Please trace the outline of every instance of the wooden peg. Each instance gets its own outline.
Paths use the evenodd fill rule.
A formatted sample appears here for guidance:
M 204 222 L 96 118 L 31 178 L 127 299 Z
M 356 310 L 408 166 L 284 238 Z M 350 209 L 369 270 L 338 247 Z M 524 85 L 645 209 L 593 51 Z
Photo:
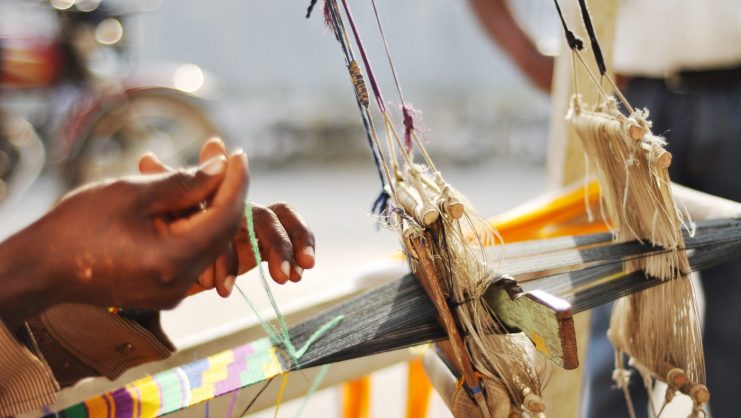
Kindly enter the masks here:
M 460 219 L 465 211 L 465 207 L 458 197 L 449 188 L 447 189 L 437 184 L 427 177 L 421 175 L 422 182 L 427 189 L 440 196 L 441 210 L 454 219 Z M 443 180 L 440 180 L 443 186 L 445 185 Z
M 632 139 L 636 141 L 641 140 L 646 135 L 647 131 L 647 130 L 639 125 L 635 124 L 630 124 L 629 129 L 629 134 L 631 138 Z
M 451 194 L 450 196 L 444 196 L 442 201 L 443 209 L 446 213 L 454 219 L 459 219 L 462 217 L 465 210 L 465 206 Z
M 529 388 L 526 388 L 524 392 L 525 393 L 524 400 L 524 406 L 527 411 L 533 414 L 541 413 L 545 411 L 545 405 L 541 397 L 532 392 Z
M 661 147 L 648 143 L 642 142 L 641 146 L 648 154 L 650 159 L 660 168 L 667 168 L 671 165 L 672 159 L 672 154 Z
M 667 384 L 674 388 L 679 389 L 689 383 L 689 378 L 682 369 L 677 368 L 673 368 L 667 373 L 666 382 Z
M 418 194 L 402 181 L 398 181 L 395 189 L 399 202 L 406 212 L 410 214 L 421 224 L 425 226 L 429 226 L 435 223 L 439 217 L 439 213 L 434 207 L 426 207 L 422 202 Z
M 709 391 L 705 385 L 699 384 L 695 384 L 692 388 L 689 395 L 695 403 L 700 404 L 704 404 L 709 402 L 710 396 Z

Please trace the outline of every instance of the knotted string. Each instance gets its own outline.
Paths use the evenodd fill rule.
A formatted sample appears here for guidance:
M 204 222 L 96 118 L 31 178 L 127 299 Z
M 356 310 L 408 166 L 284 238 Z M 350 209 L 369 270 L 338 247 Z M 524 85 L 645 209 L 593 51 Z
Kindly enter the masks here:
M 582 50 L 584 46 L 583 41 L 574 34 L 568 27 L 559 4 L 558 0 L 554 0 L 555 5 L 561 22 L 563 27 L 567 42 L 570 49 L 575 50 Z
M 615 94 L 626 107 L 628 113 L 633 114 L 635 111 L 611 77 L 607 77 L 607 70 L 604 58 L 594 29 L 586 2 L 586 0 L 579 0 L 581 15 L 588 33 L 593 52 L 602 80 L 606 79 Z M 564 30 L 565 35 L 568 46 L 579 59 L 601 95 L 607 99 L 607 94 L 589 68 L 579 52 L 584 48 L 583 41 L 574 34 L 568 27 L 559 4 L 558 0 L 554 0 L 557 11 Z M 575 82 L 574 87 L 577 87 Z
M 387 210 L 389 200 L 391 187 L 389 182 L 390 176 L 385 159 L 380 149 L 377 141 L 375 137 L 375 129 L 373 126 L 373 122 L 368 111 L 368 103 L 363 101 L 357 93 L 357 80 L 353 79 L 356 90 L 356 101 L 361 117 L 368 145 L 371 150 L 372 157 L 382 186 L 382 191 L 374 202 L 372 208 L 372 213 L 377 214 L 383 213 Z M 335 3 L 331 1 L 325 1 L 324 11 L 325 19 L 332 29 L 344 55 L 346 64 L 349 70 L 356 61 L 347 34 Z M 377 88 L 377 84 L 374 88 L 374 95 Z M 371 72 L 368 77 L 372 77 Z M 373 78 L 373 83 L 375 83 L 375 78 Z
M 311 0 L 311 2 L 307 10 L 306 17 L 307 19 L 310 18 L 312 12 L 318 1 L 319 0 Z
M 579 0 L 579 4 L 583 21 L 589 37 L 593 53 L 599 69 L 600 75 L 605 76 L 607 72 L 605 61 L 594 29 L 586 2 L 586 0 Z
M 377 104 L 381 113 L 386 113 L 385 103 L 381 94 L 376 77 L 373 72 L 371 65 L 355 22 L 349 7 L 347 0 L 341 0 L 347 19 L 353 34 L 367 73 L 370 85 L 376 99 Z

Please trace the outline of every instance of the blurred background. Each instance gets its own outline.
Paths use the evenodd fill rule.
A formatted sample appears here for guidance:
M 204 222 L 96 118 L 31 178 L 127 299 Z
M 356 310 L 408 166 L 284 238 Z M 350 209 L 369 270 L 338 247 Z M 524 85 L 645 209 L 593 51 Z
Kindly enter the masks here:
M 0 40 L 2 52 L 0 179 L 0 239 L 6 237 L 41 216 L 58 197 L 72 187 L 96 179 L 135 171 L 138 156 L 151 150 L 175 166 L 193 163 L 201 142 L 218 134 L 232 147 L 246 149 L 251 165 L 250 199 L 260 203 L 288 201 L 304 216 L 317 235 L 317 267 L 299 284 L 275 289 L 280 306 L 307 306 L 329 288 L 346 285 L 385 260 L 399 247 L 393 234 L 376 228 L 369 209 L 380 189 L 369 154 L 350 83 L 339 48 L 320 16 L 305 20 L 307 2 L 266 0 L 197 1 L 0 0 Z M 465 3 L 439 0 L 377 0 L 407 101 L 420 110 L 429 148 L 447 179 L 467 196 L 484 216 L 492 216 L 536 195 L 543 189 L 549 106 L 547 97 L 533 89 L 485 36 Z M 164 316 L 165 328 L 179 348 L 191 347 L 253 321 L 244 301 L 234 297 L 224 301 L 210 293 L 197 295 Z M 552 55 L 560 43 L 558 22 L 548 1 L 522 0 L 511 4 L 541 51 Z M 369 3 L 351 2 L 388 102 L 398 102 Z M 405 369 L 390 368 L 376 378 L 372 411 L 374 417 L 403 415 Z M 339 416 L 337 393 L 328 389 L 314 398 L 305 416 Z M 248 293 L 260 293 L 253 273 L 238 280 Z M 432 416 L 447 416 L 440 402 L 433 404 Z M 286 415 L 297 405 L 287 404 Z

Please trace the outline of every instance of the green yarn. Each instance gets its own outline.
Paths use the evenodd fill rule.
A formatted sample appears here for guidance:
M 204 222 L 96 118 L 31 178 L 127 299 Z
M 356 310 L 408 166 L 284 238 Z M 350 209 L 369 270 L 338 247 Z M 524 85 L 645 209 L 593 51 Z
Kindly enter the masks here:
M 328 373 L 331 365 L 323 365 L 317 375 L 314 379 L 299 408 L 293 418 L 299 418 L 302 414 L 311 398 L 316 392 Z
M 268 335 L 274 344 L 282 344 L 293 361 L 298 365 L 301 357 L 307 352 L 311 345 L 336 326 L 344 319 L 344 315 L 339 315 L 323 325 L 313 333 L 302 347 L 297 350 L 290 340 L 289 331 L 284 318 L 278 307 L 262 266 L 262 261 L 259 250 L 258 243 L 254 227 L 254 220 L 252 206 L 250 202 L 245 202 L 245 213 L 249 238 L 262 286 L 269 300 L 277 319 L 280 329 L 277 329 L 262 317 L 258 311 L 256 306 L 251 300 L 236 283 L 235 286 L 242 297 L 257 317 L 261 325 Z
M 344 319 L 345 315 L 338 315 L 323 325 L 319 328 L 308 338 L 306 342 L 295 354 L 294 360 L 298 360 L 307 352 L 311 345 L 328 332 L 335 327 Z

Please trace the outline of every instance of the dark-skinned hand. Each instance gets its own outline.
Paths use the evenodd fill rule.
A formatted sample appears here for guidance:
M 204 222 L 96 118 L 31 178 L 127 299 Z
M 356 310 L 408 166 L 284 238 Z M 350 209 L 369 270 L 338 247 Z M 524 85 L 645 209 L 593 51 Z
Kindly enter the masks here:
M 298 214 L 284 203 L 277 203 L 266 207 L 253 204 L 253 221 L 261 257 L 268 262 L 268 269 L 273 280 L 281 285 L 289 281 L 298 282 L 302 277 L 304 269 L 313 268 L 315 260 L 315 242 L 313 234 Z M 243 218 L 232 242 L 216 259 L 213 263 L 207 266 L 199 276 L 197 288 L 190 293 L 194 293 L 199 290 L 216 288 L 219 295 L 226 298 L 233 291 L 235 276 L 246 272 L 257 266 L 249 240 L 246 219 Z M 226 147 L 220 139 L 214 138 L 205 143 L 199 156 L 202 163 L 209 160 L 227 155 Z M 172 172 L 172 169 L 163 164 L 153 154 L 145 154 L 140 161 L 140 172 L 146 174 Z M 210 202 L 187 209 L 192 212 L 204 207 L 210 207 Z M 178 216 L 177 212 L 168 216 Z
M 154 310 L 171 308 L 178 304 L 201 272 L 212 266 L 219 255 L 224 253 L 239 230 L 244 215 L 244 201 L 248 186 L 248 173 L 246 157 L 243 153 L 237 153 L 226 158 L 223 154 L 212 158 L 197 168 L 143 176 L 135 176 L 95 183 L 72 192 L 64 197 L 42 218 L 0 245 L 0 280 L 3 285 L 0 295 L 0 317 L 12 325 L 58 303 L 73 302 Z M 174 218 L 165 215 L 184 211 L 197 205 L 209 199 L 209 208 Z

